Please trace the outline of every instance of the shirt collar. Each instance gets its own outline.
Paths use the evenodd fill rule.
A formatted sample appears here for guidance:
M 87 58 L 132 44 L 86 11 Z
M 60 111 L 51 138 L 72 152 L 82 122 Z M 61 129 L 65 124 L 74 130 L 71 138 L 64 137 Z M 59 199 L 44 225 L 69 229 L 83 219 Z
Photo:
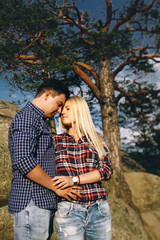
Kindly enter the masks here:
M 74 136 L 70 135 L 66 130 L 64 133 L 65 137 L 66 135 L 70 138 L 75 140 Z M 82 136 L 82 138 L 77 141 L 82 141 L 82 142 L 87 140 L 86 136 L 84 136 L 86 135 Z
M 27 107 L 29 107 L 30 108 L 43 118 L 45 121 L 46 119 L 46 117 L 44 112 L 39 108 L 31 102 L 28 102 Z

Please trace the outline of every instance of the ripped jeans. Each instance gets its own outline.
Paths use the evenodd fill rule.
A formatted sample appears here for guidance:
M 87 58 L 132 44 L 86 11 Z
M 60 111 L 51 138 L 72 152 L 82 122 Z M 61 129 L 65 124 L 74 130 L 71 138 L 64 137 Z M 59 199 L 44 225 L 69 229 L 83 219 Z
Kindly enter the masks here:
M 111 240 L 111 215 L 109 206 L 107 200 L 102 200 L 104 201 L 97 201 L 96 203 L 89 205 L 82 205 L 65 201 L 58 203 L 58 209 L 55 215 L 55 224 L 56 232 L 58 240 L 94 240 Z

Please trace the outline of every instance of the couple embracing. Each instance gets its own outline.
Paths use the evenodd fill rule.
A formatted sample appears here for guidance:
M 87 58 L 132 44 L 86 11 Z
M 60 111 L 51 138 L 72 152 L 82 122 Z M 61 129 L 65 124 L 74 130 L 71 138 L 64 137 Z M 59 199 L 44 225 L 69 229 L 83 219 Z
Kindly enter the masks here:
M 69 90 L 59 81 L 50 79 L 41 84 L 37 91 L 35 98 L 17 113 L 12 121 L 9 130 L 9 147 L 12 164 L 13 176 L 9 198 L 9 211 L 12 215 L 14 219 L 14 240 L 49 240 L 53 232 L 53 218 L 58 240 L 111 240 L 111 215 L 107 199 L 107 194 L 103 186 L 102 181 L 106 181 L 110 179 L 113 172 L 109 156 L 108 149 L 102 136 L 96 132 L 87 103 L 82 97 L 69 97 Z M 47 124 L 46 119 L 56 115 L 54 114 L 59 113 L 59 125 L 64 132 L 53 137 Z

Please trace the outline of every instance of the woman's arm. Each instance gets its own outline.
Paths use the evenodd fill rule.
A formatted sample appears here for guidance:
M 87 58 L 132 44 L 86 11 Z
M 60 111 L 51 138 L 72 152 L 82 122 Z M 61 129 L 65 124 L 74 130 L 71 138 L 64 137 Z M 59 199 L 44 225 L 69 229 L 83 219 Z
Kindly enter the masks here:
M 96 170 L 83 174 L 79 175 L 79 185 L 84 184 L 94 183 L 97 182 L 101 180 L 101 178 L 100 174 L 98 170 Z M 74 183 L 72 179 L 72 177 L 66 176 L 57 176 L 52 179 L 53 183 L 56 188 L 60 188 L 63 189 L 67 187 L 75 185 L 74 184 Z

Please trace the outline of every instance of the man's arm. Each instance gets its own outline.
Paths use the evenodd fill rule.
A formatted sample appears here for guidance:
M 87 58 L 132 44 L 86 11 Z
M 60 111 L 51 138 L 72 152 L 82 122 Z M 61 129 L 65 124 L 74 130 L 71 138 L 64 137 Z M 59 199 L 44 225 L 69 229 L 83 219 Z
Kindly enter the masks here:
M 27 172 L 26 177 L 35 182 L 46 188 L 47 188 L 53 191 L 58 195 L 65 198 L 69 201 L 71 201 L 71 198 L 75 200 L 76 200 L 77 196 L 80 197 L 82 197 L 81 196 L 78 190 L 82 189 L 81 188 L 76 186 L 77 187 L 72 187 L 64 189 L 65 190 L 58 189 L 54 186 L 53 185 L 52 179 L 42 168 L 38 163 L 37 166 L 32 170 L 28 173 Z

